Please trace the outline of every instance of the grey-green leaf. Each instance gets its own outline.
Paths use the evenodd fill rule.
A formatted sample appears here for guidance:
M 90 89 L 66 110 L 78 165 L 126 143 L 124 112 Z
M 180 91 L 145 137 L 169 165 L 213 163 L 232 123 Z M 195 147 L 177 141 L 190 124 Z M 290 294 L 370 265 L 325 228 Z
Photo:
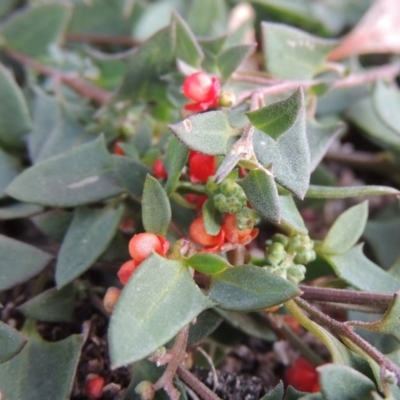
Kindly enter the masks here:
M 167 145 L 166 158 L 165 164 L 168 174 L 167 182 L 165 184 L 165 188 L 166 192 L 170 195 L 175 189 L 180 177 L 182 170 L 186 163 L 188 157 L 189 151 L 187 147 L 182 143 L 174 136 L 172 136 Z
M 21 147 L 23 135 L 29 131 L 31 124 L 28 107 L 22 92 L 16 83 L 10 72 L 0 63 L 0 144 L 11 147 Z
M 0 147 L 0 172 L 1 170 L 0 179 L 0 199 L 6 197 L 4 190 L 13 179 L 19 174 L 20 166 L 18 159 L 12 156 L 7 153 Z
M 6 45 L 12 49 L 32 57 L 39 57 L 47 55 L 49 50 L 49 46 L 60 42 L 62 34 L 66 27 L 71 11 L 71 7 L 67 4 L 56 3 L 52 4 L 45 4 L 34 7 L 30 7 L 10 18 L 5 22 L 0 30 L 0 35 L 6 39 Z
M 239 311 L 244 312 L 260 310 L 277 305 L 299 294 L 299 289 L 294 285 L 284 279 L 270 273 L 266 269 L 254 266 L 241 266 L 228 269 L 221 273 L 216 275 L 212 275 L 209 293 L 210 299 L 216 303 L 218 307 L 230 311 Z
M 310 79 L 318 73 L 324 70 L 327 56 L 332 49 L 337 45 L 337 41 L 328 40 L 317 37 L 293 27 L 282 24 L 267 22 L 262 22 L 262 30 L 264 61 L 267 71 L 277 78 L 290 79 Z
M 344 253 L 356 244 L 363 232 L 365 228 L 368 216 L 368 202 L 366 201 L 350 208 L 341 214 L 335 221 L 322 243 L 319 247 L 318 251 L 324 254 L 340 254 Z
M 31 219 L 38 229 L 39 229 L 46 235 L 53 240 L 61 243 L 68 229 L 73 218 L 73 213 L 68 211 L 57 209 L 53 209 L 46 212 L 33 217 Z
M 293 198 L 291 195 L 283 195 L 279 197 L 279 201 L 281 213 L 281 225 L 292 230 L 306 234 L 308 233 L 307 227 L 305 225 L 302 216 L 298 210 Z
M 286 99 L 276 102 L 254 111 L 247 113 L 247 115 L 253 126 L 270 136 L 273 140 L 278 140 L 280 136 L 289 130 L 295 123 L 298 118 L 301 111 L 304 106 L 303 95 L 301 90 L 299 89 Z
M 13 328 L 4 322 L 0 321 L 0 344 L 1 342 L 0 351 L 0 364 L 6 362 L 20 352 L 25 345 L 27 340 L 23 335 Z
M 210 111 L 193 115 L 182 121 L 169 126 L 178 139 L 191 149 L 200 152 L 211 155 L 226 155 L 232 143 L 232 136 L 236 134 L 235 129 L 230 126 L 227 113 L 223 111 Z
M 56 268 L 56 279 L 57 287 L 61 288 L 90 268 L 93 264 L 107 248 L 114 236 L 116 232 L 123 213 L 123 207 L 114 208 L 106 207 L 102 209 L 91 209 L 82 207 L 77 209 L 74 217 L 68 230 L 61 247 L 58 256 Z
M 375 398 L 371 393 L 376 391 L 375 385 L 371 380 L 361 373 L 350 367 L 344 365 L 326 364 L 317 369 L 319 373 L 321 389 L 325 399 L 328 400 L 352 400 L 356 399 L 371 400 Z
M 114 368 L 134 362 L 144 358 L 171 339 L 186 325 L 190 323 L 200 312 L 214 305 L 211 301 L 201 293 L 200 289 L 196 286 L 186 266 L 179 261 L 167 260 L 154 253 L 139 266 L 123 290 L 111 317 L 109 331 L 109 340 L 111 361 Z
M 364 291 L 387 294 L 391 294 L 400 289 L 400 279 L 395 278 L 368 259 L 363 253 L 362 249 L 363 245 L 361 244 L 356 246 L 344 253 L 325 257 L 332 267 L 337 275 L 346 282 L 356 288 Z
M 6 191 L 10 196 L 22 201 L 57 207 L 70 207 L 97 201 L 120 194 L 124 190 L 117 178 L 111 156 L 107 150 L 103 136 L 91 142 L 69 150 L 46 160 L 27 169 L 14 180 L 8 187 Z
M 274 140 L 268 135 L 256 129 L 253 135 L 253 145 L 256 156 L 260 163 L 265 166 L 272 165 L 272 171 L 278 183 L 292 192 L 298 197 L 302 199 L 306 193 L 309 183 L 311 170 L 310 155 L 306 132 L 306 115 L 304 101 L 304 97 L 300 88 L 301 108 L 294 124 L 284 133 L 279 138 L 279 140 Z
M 7 237 L 0 234 L 0 291 L 8 289 L 18 284 L 26 281 L 36 275 L 43 270 L 53 257 L 51 255 L 34 247 Z
M 43 211 L 43 207 L 36 204 L 16 202 L 0 207 L 0 220 L 7 220 L 23 218 L 29 217 L 39 213 Z
M 245 178 L 238 182 L 242 187 L 248 200 L 254 209 L 262 216 L 272 222 L 280 223 L 281 215 L 280 205 L 277 187 L 273 177 L 261 170 L 254 170 L 249 172 L 249 173 Z
M 165 236 L 168 230 L 169 224 L 171 220 L 171 206 L 167 195 L 164 189 L 157 179 L 147 174 L 147 176 L 144 187 L 142 201 L 142 217 L 143 225 L 146 231 L 163 236 Z
M 356 186 L 338 187 L 328 186 L 310 185 L 308 190 L 306 194 L 306 198 L 331 199 L 336 199 L 356 197 L 369 196 L 392 195 L 399 195 L 399 191 L 397 189 L 385 186 L 367 185 L 369 186 Z
M 217 62 L 220 73 L 223 79 L 227 80 L 245 59 L 251 54 L 254 49 L 255 45 L 237 45 L 228 48 L 221 53 L 218 57 Z
M 68 322 L 71 320 L 75 304 L 76 291 L 73 285 L 68 285 L 58 290 L 55 288 L 49 289 L 36 296 L 19 306 L 18 310 L 23 313 L 26 317 L 33 318 L 41 321 L 52 322 Z
M 7 362 L 0 365 L 0 386 L 5 399 L 22 400 L 66 399 L 71 397 L 70 396 L 83 341 L 81 335 L 73 335 L 63 340 L 56 342 L 49 342 L 43 341 L 38 333 L 31 328 L 25 329 L 21 332 L 28 337 L 28 342 L 19 354 Z M 51 379 L 43 379 L 46 377 L 51 377 Z
M 336 139 L 345 131 L 346 127 L 345 123 L 339 122 L 324 125 L 314 120 L 307 122 L 307 138 L 309 146 L 310 151 L 311 165 L 311 171 L 314 171 L 319 164 L 323 158 L 332 142 Z

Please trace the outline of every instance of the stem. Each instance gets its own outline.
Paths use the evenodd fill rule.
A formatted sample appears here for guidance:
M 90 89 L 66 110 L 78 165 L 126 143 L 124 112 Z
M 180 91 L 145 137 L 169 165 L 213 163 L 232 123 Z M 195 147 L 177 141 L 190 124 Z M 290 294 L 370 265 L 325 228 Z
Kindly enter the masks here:
M 304 285 L 299 286 L 302 292 L 301 297 L 306 300 L 350 304 L 374 306 L 378 308 L 387 308 L 392 302 L 393 296 L 376 293 L 371 293 L 355 291 L 327 288 L 312 287 Z
M 213 392 L 190 372 L 185 368 L 179 364 L 177 371 L 178 376 L 200 396 L 204 400 L 223 400 Z
M 229 262 L 234 266 L 242 265 L 244 264 L 245 256 L 245 246 L 243 245 L 238 245 L 238 246 L 231 250 L 227 252 L 227 257 Z
M 75 75 L 64 73 L 42 64 L 31 58 L 21 53 L 11 50 L 5 50 L 5 54 L 14 60 L 19 62 L 25 66 L 30 68 L 38 73 L 58 79 L 61 82 L 65 84 L 79 94 L 91 100 L 98 105 L 102 106 L 108 104 L 112 98 L 113 94 L 84 81 Z
M 368 355 L 382 367 L 382 368 L 392 372 L 396 377 L 398 386 L 400 386 L 400 367 L 393 362 L 383 354 L 362 338 L 357 334 L 347 325 L 333 319 L 304 300 L 300 298 L 296 298 L 294 301 L 297 305 L 314 317 L 316 321 L 327 326 L 340 337 L 343 336 L 351 341 Z
M 185 326 L 178 334 L 171 352 L 174 356 L 168 363 L 167 367 L 163 374 L 153 386 L 154 390 L 158 390 L 162 388 L 166 391 L 172 400 L 178 400 L 180 396 L 179 392 L 174 386 L 172 382 L 175 375 L 180 364 L 183 360 L 186 354 L 186 348 L 189 332 L 189 326 Z
M 345 78 L 338 78 L 333 84 L 333 88 L 345 88 L 358 86 L 375 81 L 379 79 L 394 79 L 400 72 L 400 63 L 396 63 L 394 64 L 386 65 L 375 68 L 356 74 L 351 75 Z M 268 86 L 246 91 L 237 96 L 237 105 L 248 99 L 256 92 L 262 93 L 265 96 L 269 96 L 278 94 L 301 87 L 305 89 L 317 84 L 324 83 L 330 84 L 332 82 L 319 79 L 298 81 L 285 81 L 274 84 L 268 79 L 263 79 L 263 83 Z M 234 79 L 257 84 L 260 84 L 260 77 L 247 76 L 236 74 Z

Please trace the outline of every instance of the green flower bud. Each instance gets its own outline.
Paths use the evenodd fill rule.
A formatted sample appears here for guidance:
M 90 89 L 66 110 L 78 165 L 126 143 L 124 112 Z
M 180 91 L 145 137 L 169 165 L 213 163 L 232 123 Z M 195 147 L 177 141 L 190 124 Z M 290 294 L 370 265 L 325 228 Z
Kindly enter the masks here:
M 274 234 L 271 239 L 271 242 L 276 242 L 280 243 L 285 247 L 287 246 L 289 242 L 289 238 L 285 235 L 278 233 L 276 234 Z
M 222 213 L 226 213 L 228 212 L 228 208 L 226 196 L 220 193 L 213 196 L 213 200 L 215 208 Z
M 225 179 L 220 185 L 220 192 L 227 196 L 236 196 L 240 190 L 243 190 L 241 188 L 234 180 L 230 179 Z
M 224 90 L 221 90 L 221 91 L 218 98 L 218 104 L 223 107 L 230 107 L 234 105 L 236 101 L 236 96 L 233 92 Z
M 292 282 L 293 283 L 297 284 L 305 278 L 306 269 L 304 265 L 299 264 L 295 264 L 288 268 L 287 272 L 288 280 Z
M 304 248 L 297 252 L 297 253 L 293 261 L 298 264 L 307 264 L 314 259 L 315 259 L 315 252 L 311 250 Z
M 257 217 L 258 217 L 257 213 L 253 210 L 245 206 L 241 208 L 241 209 L 236 215 L 236 225 L 239 230 L 252 229 L 254 226 L 256 222 Z
M 278 264 L 283 260 L 286 255 L 286 252 L 284 247 L 281 243 L 275 242 L 268 247 L 267 252 L 266 259 L 269 263 L 273 265 Z
M 286 248 L 286 249 L 288 253 L 293 254 L 297 251 L 299 250 L 303 243 L 302 235 L 298 234 L 296 234 L 289 238 L 289 240 L 288 244 Z
M 242 208 L 243 206 L 239 200 L 235 197 L 229 197 L 226 202 L 229 214 L 235 214 L 239 212 Z

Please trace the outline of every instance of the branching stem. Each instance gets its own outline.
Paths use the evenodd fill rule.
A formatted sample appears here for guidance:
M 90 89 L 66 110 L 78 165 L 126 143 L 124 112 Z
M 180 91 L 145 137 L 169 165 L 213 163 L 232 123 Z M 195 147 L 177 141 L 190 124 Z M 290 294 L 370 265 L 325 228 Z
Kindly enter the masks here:
M 301 298 L 297 298 L 293 300 L 298 306 L 310 314 L 319 323 L 328 327 L 340 337 L 344 337 L 348 339 L 373 359 L 385 370 L 392 372 L 396 377 L 398 385 L 400 385 L 400 367 L 357 334 L 347 325 L 335 320 L 324 313 Z

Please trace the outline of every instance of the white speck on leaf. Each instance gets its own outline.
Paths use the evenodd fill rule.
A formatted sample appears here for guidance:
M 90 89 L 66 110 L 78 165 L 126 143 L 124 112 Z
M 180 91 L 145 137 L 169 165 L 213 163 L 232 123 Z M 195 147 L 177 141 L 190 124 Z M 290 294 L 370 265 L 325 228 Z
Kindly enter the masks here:
M 82 179 L 82 180 L 75 183 L 73 183 L 67 186 L 68 189 L 78 189 L 84 187 L 84 186 L 92 184 L 98 181 L 99 180 L 99 176 L 92 176 Z
M 187 133 L 191 132 L 192 128 L 192 123 L 189 119 L 185 119 L 183 122 L 184 127 Z

